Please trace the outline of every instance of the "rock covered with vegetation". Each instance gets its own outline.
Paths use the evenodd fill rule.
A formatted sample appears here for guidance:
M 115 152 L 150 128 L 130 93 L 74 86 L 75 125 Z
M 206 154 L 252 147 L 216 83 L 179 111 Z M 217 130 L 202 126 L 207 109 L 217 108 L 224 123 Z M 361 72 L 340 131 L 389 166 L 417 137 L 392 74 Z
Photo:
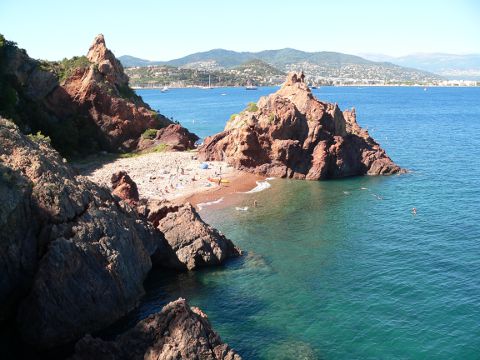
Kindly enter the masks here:
M 50 137 L 53 147 L 58 150 L 65 156 L 73 157 L 102 150 L 117 152 L 136 150 L 142 134 L 148 129 L 161 129 L 174 123 L 150 108 L 129 86 L 129 80 L 120 63 L 106 46 L 103 35 L 97 35 L 87 55 L 55 62 L 39 61 L 30 58 L 24 50 L 18 48 L 15 43 L 6 40 L 0 35 L 0 114 L 13 120 L 24 133 L 41 133 Z
M 317 180 L 362 175 L 389 175 L 404 171 L 393 162 L 375 140 L 357 124 L 355 110 L 342 112 L 337 105 L 319 101 L 313 95 L 305 82 L 303 73 L 290 73 L 282 87 L 274 94 L 261 98 L 257 104 L 250 104 L 248 108 L 240 114 L 233 115 L 223 131 L 206 139 L 204 144 L 199 151 L 199 158 L 206 160 L 224 160 L 239 169 L 270 176 Z

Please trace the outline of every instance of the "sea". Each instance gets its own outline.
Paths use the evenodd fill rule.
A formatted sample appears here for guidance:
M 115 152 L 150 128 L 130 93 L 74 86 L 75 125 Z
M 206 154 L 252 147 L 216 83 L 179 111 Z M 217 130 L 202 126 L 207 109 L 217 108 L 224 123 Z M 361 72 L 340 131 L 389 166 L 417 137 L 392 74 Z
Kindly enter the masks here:
M 358 121 L 381 145 L 395 162 L 410 171 L 404 175 L 380 177 L 359 177 L 321 182 L 272 179 L 257 192 L 246 194 L 237 206 L 204 208 L 199 212 L 206 221 L 220 230 L 246 253 L 243 257 L 229 261 L 224 266 L 191 272 L 175 273 L 159 269 L 152 272 L 145 284 L 147 293 L 138 309 L 125 320 L 125 324 L 134 322 L 158 311 L 169 301 L 182 297 L 203 310 L 222 339 L 247 359 L 480 359 L 480 88 L 400 87 L 322 87 L 312 91 L 320 100 L 336 103 L 343 109 L 355 107 Z M 240 88 L 193 89 L 145 90 L 137 91 L 152 108 L 174 119 L 203 138 L 222 130 L 231 114 L 240 112 L 252 101 L 274 92 L 277 88 L 262 87 L 253 92 Z M 259 207 L 251 207 L 255 199 Z

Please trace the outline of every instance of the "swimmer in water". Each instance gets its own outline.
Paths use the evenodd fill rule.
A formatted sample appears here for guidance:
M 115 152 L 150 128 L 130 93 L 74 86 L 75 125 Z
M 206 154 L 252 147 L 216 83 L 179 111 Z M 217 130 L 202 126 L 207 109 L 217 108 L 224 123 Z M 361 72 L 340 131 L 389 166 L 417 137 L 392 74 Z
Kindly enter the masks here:
M 413 207 L 411 211 L 413 215 L 416 215 L 417 211 L 415 207 Z

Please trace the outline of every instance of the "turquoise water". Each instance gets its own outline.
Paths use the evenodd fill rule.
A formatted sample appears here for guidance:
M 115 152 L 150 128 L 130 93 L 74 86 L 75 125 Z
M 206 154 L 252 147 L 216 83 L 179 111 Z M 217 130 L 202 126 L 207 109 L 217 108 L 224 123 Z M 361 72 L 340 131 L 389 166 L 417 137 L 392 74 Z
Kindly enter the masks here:
M 131 322 L 157 310 L 169 300 L 182 296 L 205 311 L 221 337 L 247 359 L 480 359 L 480 160 L 480 88 L 358 88 L 321 88 L 314 93 L 322 99 L 338 103 L 342 108 L 356 106 L 359 123 L 370 131 L 398 164 L 412 171 L 407 175 L 387 177 L 367 177 L 325 182 L 309 182 L 278 179 L 271 181 L 272 187 L 262 192 L 245 196 L 242 204 L 249 205 L 255 198 L 261 206 L 243 213 L 230 208 L 204 210 L 203 218 L 221 230 L 246 252 L 245 257 L 228 262 L 225 267 L 181 274 L 152 273 L 146 284 L 148 292 L 140 308 L 130 316 Z M 139 92 L 152 107 L 178 120 L 203 137 L 220 130 L 231 113 L 241 111 L 247 103 L 274 90 L 264 88 L 257 92 L 240 89 L 175 89 L 166 94 L 151 90 Z M 412 207 L 419 209 L 415 217 L 409 212 Z

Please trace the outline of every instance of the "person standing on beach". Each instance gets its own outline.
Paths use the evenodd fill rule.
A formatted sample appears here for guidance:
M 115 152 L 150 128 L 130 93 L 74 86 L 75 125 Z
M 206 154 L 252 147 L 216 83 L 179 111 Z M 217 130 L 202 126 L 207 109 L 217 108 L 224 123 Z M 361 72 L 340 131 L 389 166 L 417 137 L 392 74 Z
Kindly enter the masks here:
M 218 186 L 221 186 L 221 182 L 222 180 L 221 175 L 218 179 Z

